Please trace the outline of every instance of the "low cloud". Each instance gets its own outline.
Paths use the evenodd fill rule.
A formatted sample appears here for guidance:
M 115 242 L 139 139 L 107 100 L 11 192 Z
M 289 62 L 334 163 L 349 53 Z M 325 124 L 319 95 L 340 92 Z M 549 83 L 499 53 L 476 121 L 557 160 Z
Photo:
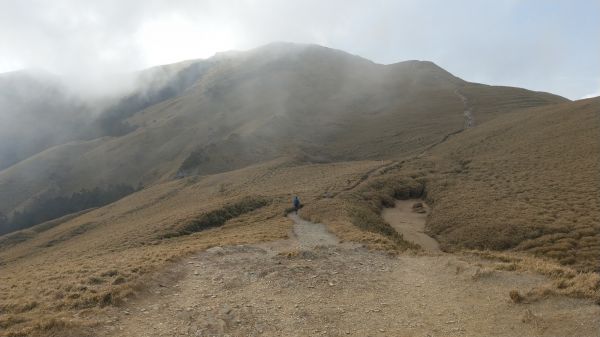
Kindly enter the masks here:
M 585 95 L 580 99 L 585 99 L 592 98 L 600 96 L 600 90 L 597 91 L 597 92 L 590 94 Z
M 467 0 L 452 1 L 414 0 L 397 1 L 375 0 L 342 1 L 212 0 L 198 1 L 122 0 L 88 1 L 66 0 L 0 0 L 0 72 L 23 67 L 42 68 L 65 77 L 70 86 L 81 92 L 102 93 L 117 91 L 128 84 L 123 75 L 150 66 L 197 58 L 206 58 L 219 51 L 251 48 L 274 41 L 284 41 L 320 44 L 354 53 L 381 63 L 390 63 L 410 59 L 431 60 L 466 80 L 518 86 L 554 92 L 572 98 L 578 98 L 590 91 L 589 82 L 573 80 L 590 74 L 600 76 L 600 46 L 592 42 L 600 35 L 600 4 L 593 2 L 573 6 L 567 1 L 548 2 L 515 0 L 494 2 Z

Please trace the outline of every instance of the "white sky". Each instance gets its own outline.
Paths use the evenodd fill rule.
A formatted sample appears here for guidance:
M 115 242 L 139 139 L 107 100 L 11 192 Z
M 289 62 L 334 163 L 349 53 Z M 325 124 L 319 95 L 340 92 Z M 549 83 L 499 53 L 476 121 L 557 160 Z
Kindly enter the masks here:
M 41 68 L 63 75 L 78 86 L 100 88 L 110 85 L 110 75 L 183 60 L 209 57 L 219 51 L 251 48 L 274 41 L 316 43 L 354 53 L 380 63 L 390 63 L 411 59 L 430 60 L 465 80 L 494 84 L 510 85 L 552 92 L 573 99 L 600 94 L 600 0 L 454 0 L 389 0 L 322 0 L 196 0 L 163 1 L 155 0 L 113 0 L 97 1 L 75 0 L 0 0 L 0 72 L 26 68 Z

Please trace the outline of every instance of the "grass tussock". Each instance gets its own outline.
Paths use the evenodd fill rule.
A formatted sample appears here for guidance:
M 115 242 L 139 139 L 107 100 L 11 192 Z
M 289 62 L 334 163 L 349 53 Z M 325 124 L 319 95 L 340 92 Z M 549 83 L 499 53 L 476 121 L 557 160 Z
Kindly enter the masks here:
M 514 289 L 509 292 L 509 296 L 513 303 L 518 304 L 518 303 L 522 303 L 524 301 L 524 297 L 522 296 L 518 290 L 514 290 Z
M 585 298 L 594 300 L 600 304 L 600 274 L 592 272 L 582 272 L 577 270 L 560 264 L 550 259 L 544 259 L 524 254 L 507 253 L 486 251 L 470 251 L 469 253 L 492 260 L 497 262 L 492 267 L 497 270 L 520 271 L 534 272 L 548 277 L 550 281 L 543 285 L 529 290 L 523 295 L 528 301 L 532 301 L 551 296 L 566 296 L 576 298 Z
M 84 325 L 79 322 L 72 319 L 68 319 L 61 317 L 53 317 L 46 319 L 39 319 L 34 324 L 15 331 L 10 332 L 5 335 L 8 337 L 77 337 L 87 335 L 90 333 L 85 331 Z

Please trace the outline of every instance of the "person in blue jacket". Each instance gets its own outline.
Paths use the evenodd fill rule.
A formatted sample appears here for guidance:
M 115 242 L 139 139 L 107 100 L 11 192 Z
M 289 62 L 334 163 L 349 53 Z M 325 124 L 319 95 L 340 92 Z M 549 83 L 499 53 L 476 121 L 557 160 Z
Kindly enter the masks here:
M 300 200 L 298 196 L 294 196 L 293 201 L 293 206 L 296 214 L 297 214 L 299 209 L 301 205 L 301 204 Z

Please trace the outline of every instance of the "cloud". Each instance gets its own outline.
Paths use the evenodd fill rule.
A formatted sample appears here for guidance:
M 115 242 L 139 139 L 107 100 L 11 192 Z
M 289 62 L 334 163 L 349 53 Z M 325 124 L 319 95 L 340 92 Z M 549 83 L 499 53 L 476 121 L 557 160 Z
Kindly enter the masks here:
M 289 1 L 269 0 L 115 0 L 93 1 L 65 0 L 0 0 L 0 72 L 21 67 L 39 67 L 65 76 L 72 87 L 93 91 L 114 89 L 120 82 L 118 75 L 154 65 L 207 57 L 221 50 L 251 48 L 274 41 L 285 41 L 321 44 L 355 53 L 381 63 L 389 63 L 410 59 L 427 59 L 435 62 L 467 80 L 521 86 L 537 90 L 551 91 L 573 98 L 590 91 L 589 80 L 577 80 L 583 77 L 600 75 L 600 45 L 592 43 L 600 34 L 600 5 L 591 2 L 572 7 L 568 1 L 522 1 L 518 0 L 489 2 L 473 0 L 444 1 L 440 0 L 406 0 L 402 1 L 370 0 Z
M 585 99 L 592 98 L 600 96 L 600 90 L 597 91 L 597 92 L 590 94 L 585 95 L 580 99 Z

